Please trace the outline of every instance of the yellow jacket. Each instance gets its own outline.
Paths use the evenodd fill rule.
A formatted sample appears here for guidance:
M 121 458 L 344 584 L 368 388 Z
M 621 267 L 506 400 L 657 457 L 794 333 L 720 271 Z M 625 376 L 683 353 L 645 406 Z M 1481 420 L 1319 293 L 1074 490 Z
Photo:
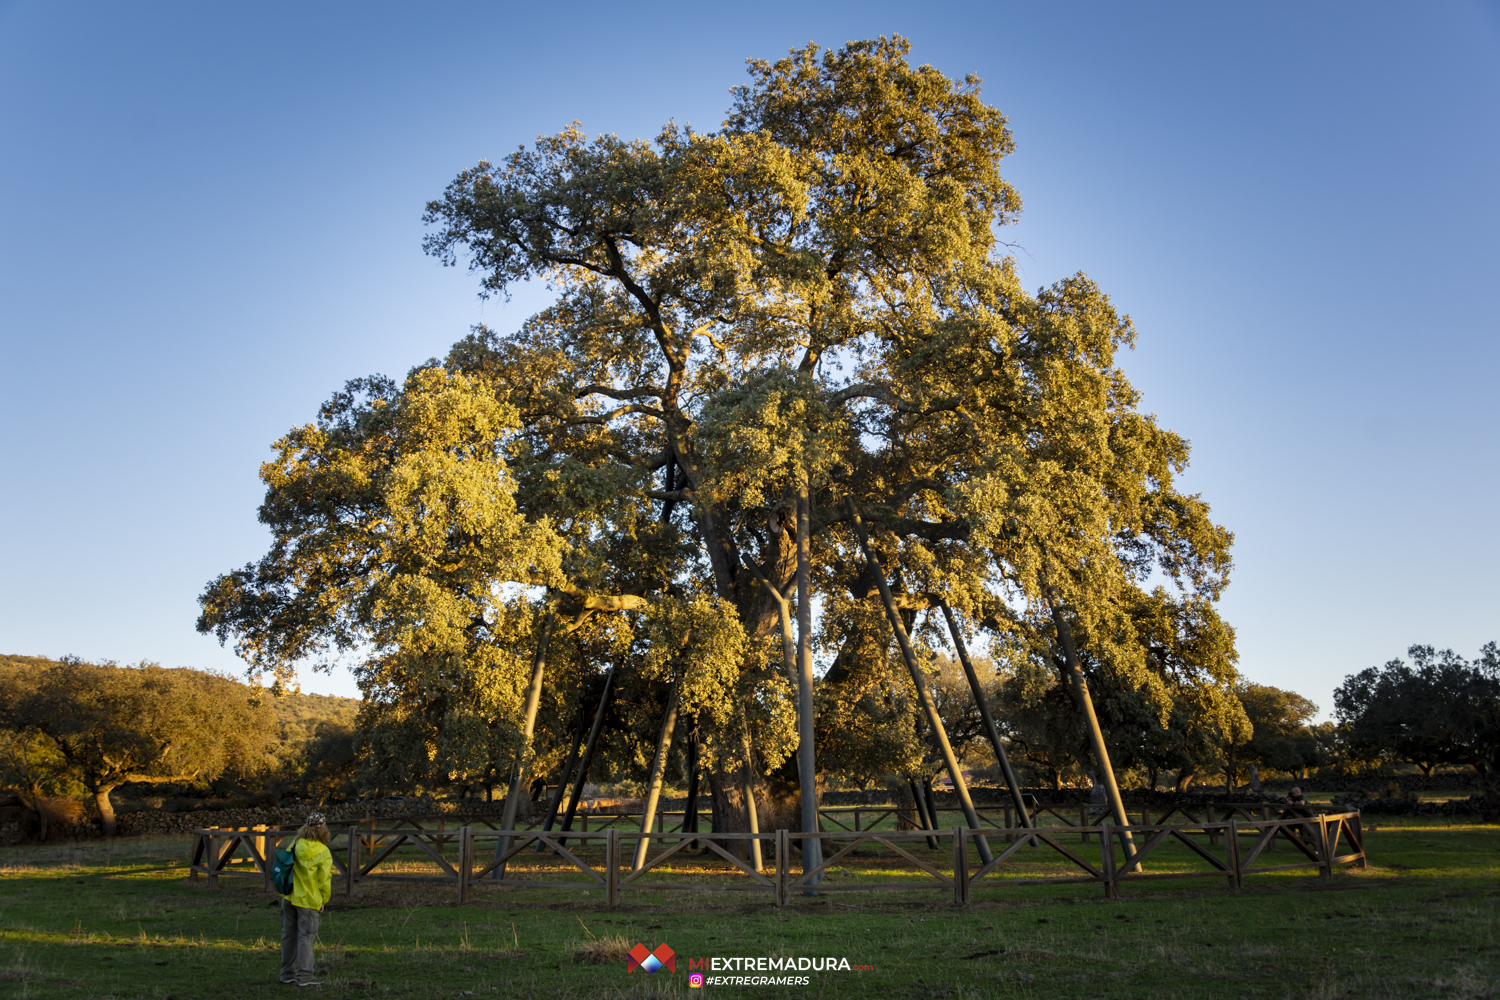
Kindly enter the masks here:
M 329 848 L 316 840 L 298 839 L 294 844 L 292 850 L 295 860 L 293 872 L 293 888 L 291 894 L 283 896 L 294 906 L 321 910 L 331 897 L 333 860 Z

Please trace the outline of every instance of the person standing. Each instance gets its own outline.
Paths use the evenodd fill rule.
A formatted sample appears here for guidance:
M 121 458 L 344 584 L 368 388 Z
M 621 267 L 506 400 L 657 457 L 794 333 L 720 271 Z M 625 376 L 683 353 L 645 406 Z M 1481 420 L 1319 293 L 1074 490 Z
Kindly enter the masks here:
M 301 986 L 319 986 L 322 981 L 314 978 L 314 943 L 319 926 L 321 910 L 331 897 L 333 861 L 328 845 L 330 834 L 322 813 L 313 812 L 299 830 L 291 850 L 294 857 L 292 892 L 281 897 L 282 941 L 280 983 Z

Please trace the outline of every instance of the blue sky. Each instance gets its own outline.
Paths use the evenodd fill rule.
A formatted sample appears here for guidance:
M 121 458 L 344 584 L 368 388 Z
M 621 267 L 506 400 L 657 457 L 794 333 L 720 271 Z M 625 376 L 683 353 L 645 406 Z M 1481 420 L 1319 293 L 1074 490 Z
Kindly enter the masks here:
M 1496 388 L 1500 271 L 1500 7 L 1495 4 L 567 4 L 75 4 L 0 2 L 0 570 L 0 651 L 240 669 L 232 654 L 193 630 L 197 595 L 209 579 L 262 553 L 257 468 L 272 442 L 351 376 L 402 373 L 482 321 L 505 330 L 540 305 L 538 294 L 480 303 L 474 278 L 420 253 L 422 207 L 461 169 L 579 120 L 587 131 L 649 137 L 667 119 L 715 128 L 749 57 L 773 58 L 794 46 L 900 33 L 913 40 L 915 61 L 985 78 L 985 97 L 1009 115 L 1018 149 L 1002 168 L 1026 203 L 1009 233 L 1030 286 L 1086 270 L 1136 322 L 1141 339 L 1124 363 L 1151 410 L 1195 445 L 1188 483 L 1236 534 L 1236 571 L 1221 610 L 1238 631 L 1242 671 L 1252 680 L 1296 689 L 1328 709 L 1340 678 L 1424 642 L 1472 653 L 1499 633 Z M 354 694 L 349 677 L 303 677 L 304 689 Z

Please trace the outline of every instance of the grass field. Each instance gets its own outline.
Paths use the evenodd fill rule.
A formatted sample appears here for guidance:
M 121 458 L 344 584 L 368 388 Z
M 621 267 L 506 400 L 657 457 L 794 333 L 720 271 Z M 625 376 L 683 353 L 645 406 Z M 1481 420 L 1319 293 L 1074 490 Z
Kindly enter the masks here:
M 599 891 L 486 888 L 470 906 L 456 907 L 451 886 L 371 884 L 351 901 L 336 893 L 321 924 L 319 961 L 328 983 L 315 992 L 337 997 L 500 997 L 769 996 L 917 998 L 1500 997 L 1500 827 L 1391 819 L 1366 832 L 1370 867 L 1324 879 L 1301 872 L 1255 876 L 1237 893 L 1218 880 L 1126 884 L 1122 900 L 1104 900 L 1097 886 L 983 889 L 971 906 L 958 910 L 944 891 L 826 894 L 777 910 L 766 896 L 637 891 L 617 910 L 606 910 Z M 0 997 L 166 998 L 271 997 L 294 991 L 277 983 L 279 924 L 274 902 L 253 879 L 221 879 L 218 889 L 185 879 L 189 841 L 181 839 L 0 850 Z M 807 986 L 688 988 L 688 958 L 713 955 L 838 956 L 870 969 L 811 974 Z M 677 973 L 628 974 L 620 952 L 639 941 L 651 948 L 665 940 L 678 955 Z M 841 869 L 833 884 L 892 879 L 898 867 L 886 858 L 861 853 Z M 1153 870 L 1168 870 L 1187 859 L 1162 854 Z M 699 863 L 685 857 L 665 878 L 679 877 Z M 1047 871 L 1040 858 L 1016 874 Z

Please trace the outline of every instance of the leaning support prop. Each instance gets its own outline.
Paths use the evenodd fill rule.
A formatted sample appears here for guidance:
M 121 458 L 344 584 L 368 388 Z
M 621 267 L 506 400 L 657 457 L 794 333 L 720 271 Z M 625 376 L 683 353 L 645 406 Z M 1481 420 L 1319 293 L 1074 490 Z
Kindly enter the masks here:
M 968 828 L 977 830 L 981 824 L 942 721 L 895 605 L 884 571 L 869 544 L 867 534 L 852 497 L 846 497 L 847 510 L 863 553 L 871 568 L 889 620 L 928 722 L 938 743 L 964 813 Z M 975 833 L 974 840 L 983 863 L 988 865 L 993 857 L 987 842 L 982 835 Z
M 648 792 L 642 815 L 641 836 L 637 843 L 631 871 L 639 870 L 646 862 L 650 834 L 653 826 L 662 788 L 663 778 L 678 713 L 677 681 L 675 677 L 667 696 L 667 706 L 663 718 L 662 727 L 657 750 L 653 763 Z
M 987 736 L 1000 766 L 1021 826 L 1027 828 L 1033 825 L 1022 795 L 1018 779 L 1009 760 L 997 726 L 986 701 L 981 683 L 972 662 L 956 620 L 948 603 L 945 599 L 939 605 L 942 611 L 981 718 Z

